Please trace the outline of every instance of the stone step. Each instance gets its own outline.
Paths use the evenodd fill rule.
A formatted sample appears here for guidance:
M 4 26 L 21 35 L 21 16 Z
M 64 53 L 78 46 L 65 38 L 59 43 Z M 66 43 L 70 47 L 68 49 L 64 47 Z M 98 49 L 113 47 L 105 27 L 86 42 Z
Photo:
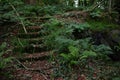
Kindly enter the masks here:
M 39 44 L 43 43 L 44 38 L 43 40 L 43 38 L 32 38 L 28 39 L 21 39 L 26 41 L 30 44 Z
M 44 70 L 48 70 L 48 69 L 52 68 L 52 64 L 47 61 L 48 60 L 44 60 L 40 61 L 42 60 L 34 61 L 34 60 L 30 62 L 25 61 L 27 62 L 22 62 L 26 67 L 31 68 Z
M 19 51 L 21 48 L 21 52 L 24 53 L 32 53 L 45 51 L 47 50 L 46 46 L 39 44 L 41 45 L 30 44 L 32 45 L 28 45 L 23 47 L 17 47 L 17 46 L 12 50 L 15 52 Z
M 28 27 L 25 29 L 29 32 L 34 32 L 39 31 L 43 28 L 39 26 L 30 26 L 32 27 Z
M 50 58 L 50 51 L 48 51 L 46 52 L 37 53 L 29 54 L 27 53 L 23 54 L 23 56 L 19 58 L 18 59 L 23 62 L 26 61 L 35 61 L 42 60 L 40 61 L 45 60 Z
M 29 33 L 26 33 L 28 34 L 22 33 L 20 33 L 16 34 L 17 37 L 22 38 L 34 38 L 41 37 L 43 34 L 39 32 L 33 32 Z
M 38 32 L 42 30 L 42 27 L 38 26 L 28 26 L 30 27 L 26 27 L 26 29 L 28 33 L 31 32 Z M 13 33 L 25 33 L 23 29 L 24 28 L 21 28 L 13 30 Z

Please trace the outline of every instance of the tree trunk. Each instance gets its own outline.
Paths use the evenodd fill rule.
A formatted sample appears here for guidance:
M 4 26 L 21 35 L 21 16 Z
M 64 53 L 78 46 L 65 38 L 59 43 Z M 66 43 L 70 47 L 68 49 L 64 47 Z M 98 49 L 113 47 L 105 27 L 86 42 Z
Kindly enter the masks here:
M 109 4 L 108 2 L 109 6 L 108 4 L 108 10 L 110 14 L 112 10 L 112 0 L 109 0 Z

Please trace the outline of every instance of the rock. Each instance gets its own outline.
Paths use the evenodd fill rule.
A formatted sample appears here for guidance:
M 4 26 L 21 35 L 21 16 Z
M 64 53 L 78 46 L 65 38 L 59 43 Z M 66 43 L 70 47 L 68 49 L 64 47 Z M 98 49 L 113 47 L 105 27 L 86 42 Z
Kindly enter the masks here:
M 111 47 L 113 54 L 109 54 L 108 56 L 114 61 L 120 61 L 120 30 L 113 30 L 109 31 L 105 31 L 101 32 L 97 31 L 99 32 L 95 31 L 97 32 L 92 32 L 92 37 L 95 45 L 105 44 L 106 45 L 110 47 Z
M 112 60 L 119 61 L 120 61 L 120 30 L 112 30 L 110 31 L 104 36 L 105 40 L 106 40 L 113 51 L 114 54 L 108 55 L 110 56 Z M 106 38 L 105 39 L 105 37 L 106 37 Z

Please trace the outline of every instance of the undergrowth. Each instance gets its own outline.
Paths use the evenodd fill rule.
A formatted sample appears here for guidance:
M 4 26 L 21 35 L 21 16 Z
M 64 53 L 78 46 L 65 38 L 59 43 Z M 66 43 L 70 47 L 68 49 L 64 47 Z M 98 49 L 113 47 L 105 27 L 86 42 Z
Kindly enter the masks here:
M 112 60 L 108 57 L 109 54 L 113 54 L 112 51 L 112 49 L 110 47 L 103 44 L 97 45 L 94 44 L 94 41 L 92 41 L 92 38 L 89 33 L 89 29 L 90 29 L 92 25 L 88 23 L 83 23 L 79 24 L 75 23 L 68 23 L 70 24 L 65 23 L 53 18 L 54 19 L 52 19 L 46 23 L 42 25 L 45 28 L 42 30 L 46 31 L 47 35 L 45 35 L 45 39 L 44 44 L 47 45 L 48 49 L 54 50 L 53 54 L 56 53 L 56 56 L 51 56 L 52 59 L 50 59 L 54 61 L 52 62 L 55 62 L 55 65 L 58 65 L 56 69 L 54 70 L 55 72 L 54 77 L 59 77 L 59 76 L 63 77 L 63 78 L 68 80 L 74 77 L 73 79 L 77 79 L 76 76 L 76 75 L 81 74 L 82 76 L 82 74 L 86 75 L 86 79 L 101 79 L 110 74 L 111 75 L 112 75 L 110 71 L 106 72 L 108 73 L 103 73 L 109 69 L 103 70 L 100 69 L 104 67 L 108 67 L 110 65 L 108 64 L 105 65 L 105 62 L 108 62 Z M 77 30 L 79 32 L 78 36 L 83 36 L 79 38 L 77 39 L 76 39 L 74 33 Z M 70 75 L 74 73 L 75 70 L 77 74 L 75 74 L 72 76 Z M 117 77 L 120 76 L 116 73 L 120 71 L 115 72 L 115 73 Z M 107 78 L 107 79 L 111 78 L 110 76 L 105 78 Z M 99 72 L 96 72 L 96 70 L 98 71 L 100 70 L 101 71 Z M 97 25 L 101 26 L 102 25 L 96 24 Z M 114 71 L 114 69 L 111 70 Z M 89 36 L 84 36 L 87 35 Z M 101 22 L 100 24 L 102 24 Z M 83 33 L 85 34 L 82 34 Z M 95 66 L 96 65 L 98 66 Z M 85 70 L 87 71 L 84 71 Z

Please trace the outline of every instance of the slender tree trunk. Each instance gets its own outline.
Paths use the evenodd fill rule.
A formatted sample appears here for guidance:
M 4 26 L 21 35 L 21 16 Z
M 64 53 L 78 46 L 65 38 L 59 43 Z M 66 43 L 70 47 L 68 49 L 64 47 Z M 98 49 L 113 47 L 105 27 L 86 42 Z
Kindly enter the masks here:
M 112 0 L 109 0 L 109 4 L 108 2 L 109 6 L 108 4 L 108 10 L 110 14 L 112 10 Z
M 79 0 L 74 0 L 74 6 L 77 8 L 79 5 Z

